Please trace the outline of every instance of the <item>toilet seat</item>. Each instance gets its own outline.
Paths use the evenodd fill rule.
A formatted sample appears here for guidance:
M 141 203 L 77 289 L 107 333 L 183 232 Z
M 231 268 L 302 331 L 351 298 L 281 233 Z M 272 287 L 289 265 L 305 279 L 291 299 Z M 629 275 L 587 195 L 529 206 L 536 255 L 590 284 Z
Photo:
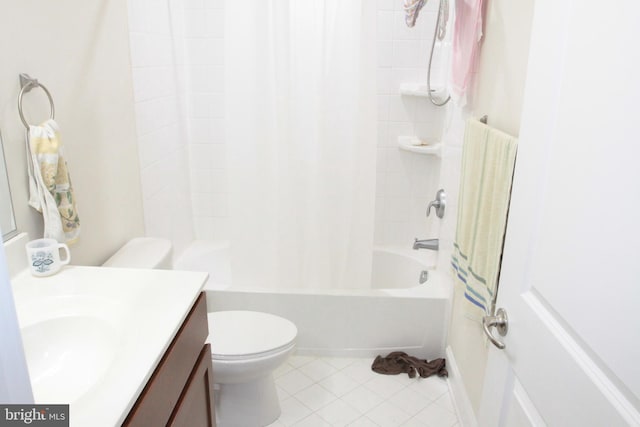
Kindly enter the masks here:
M 271 314 L 251 311 L 221 311 L 208 314 L 209 334 L 207 340 L 211 345 L 212 360 L 228 361 L 254 359 L 259 359 L 290 350 L 295 344 L 295 340 L 297 333 L 297 328 L 291 321 Z

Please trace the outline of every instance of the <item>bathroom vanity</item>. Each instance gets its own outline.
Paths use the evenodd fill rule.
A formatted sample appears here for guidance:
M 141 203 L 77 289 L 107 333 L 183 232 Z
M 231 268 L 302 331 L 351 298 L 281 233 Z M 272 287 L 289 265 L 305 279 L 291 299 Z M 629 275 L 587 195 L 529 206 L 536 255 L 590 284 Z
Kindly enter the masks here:
M 213 395 L 212 362 L 210 344 L 204 344 L 208 334 L 206 298 L 202 292 L 181 327 L 124 423 L 123 426 L 147 426 L 151 425 L 184 426 L 215 426 Z
M 198 426 L 214 425 L 210 351 L 204 340 L 208 336 L 205 298 L 201 291 L 208 274 L 195 272 L 96 267 L 65 266 L 59 273 L 49 277 L 33 277 L 25 267 L 24 243 L 18 235 L 18 241 L 5 244 L 17 314 L 35 402 L 46 404 L 70 404 L 70 426 L 75 427 L 92 426 L 101 427 L 152 425 Z

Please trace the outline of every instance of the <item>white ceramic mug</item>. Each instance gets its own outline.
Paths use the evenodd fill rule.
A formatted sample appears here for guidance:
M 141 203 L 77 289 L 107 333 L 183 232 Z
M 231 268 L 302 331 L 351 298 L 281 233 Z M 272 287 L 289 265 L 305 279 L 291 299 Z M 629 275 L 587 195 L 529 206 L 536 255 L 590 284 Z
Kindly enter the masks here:
M 59 243 L 54 239 L 48 239 L 44 238 L 30 241 L 26 244 L 26 249 L 29 267 L 32 275 L 42 277 L 52 275 L 59 271 L 62 267 L 70 262 L 70 252 L 68 246 L 63 243 Z M 66 259 L 60 259 L 59 249 L 64 249 L 66 253 Z

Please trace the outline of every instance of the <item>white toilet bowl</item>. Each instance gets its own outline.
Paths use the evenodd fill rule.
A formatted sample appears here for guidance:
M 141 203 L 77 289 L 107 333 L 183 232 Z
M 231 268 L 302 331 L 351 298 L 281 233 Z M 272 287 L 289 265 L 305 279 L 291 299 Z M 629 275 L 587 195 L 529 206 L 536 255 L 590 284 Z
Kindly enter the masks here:
M 216 385 L 215 400 L 218 425 L 224 427 L 267 426 L 277 420 L 280 414 L 280 408 L 272 372 L 282 364 L 294 350 L 297 333 L 297 327 L 290 321 L 271 314 L 248 311 L 222 311 L 209 313 L 209 328 L 210 332 L 208 340 L 211 344 L 214 381 Z
M 283 363 L 294 350 L 297 333 L 297 327 L 288 320 L 271 314 L 248 311 L 222 311 L 208 314 L 209 334 L 207 342 L 211 343 L 213 373 L 215 392 L 216 419 L 218 427 L 255 427 L 266 426 L 276 421 L 280 414 L 280 407 L 272 372 Z M 107 267 L 146 268 L 171 269 L 171 242 L 165 239 L 151 238 L 136 238 L 127 243 L 107 261 L 103 265 Z

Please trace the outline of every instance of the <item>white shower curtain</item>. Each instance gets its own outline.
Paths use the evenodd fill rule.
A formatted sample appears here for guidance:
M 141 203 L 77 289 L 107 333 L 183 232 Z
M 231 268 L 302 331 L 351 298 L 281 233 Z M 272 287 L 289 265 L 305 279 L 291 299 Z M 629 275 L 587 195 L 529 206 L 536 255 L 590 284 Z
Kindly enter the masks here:
M 375 69 L 375 0 L 246 0 L 226 3 L 225 38 L 225 124 L 228 159 L 233 285 L 276 288 L 356 288 L 369 286 L 372 254 L 374 211 L 376 131 Z

